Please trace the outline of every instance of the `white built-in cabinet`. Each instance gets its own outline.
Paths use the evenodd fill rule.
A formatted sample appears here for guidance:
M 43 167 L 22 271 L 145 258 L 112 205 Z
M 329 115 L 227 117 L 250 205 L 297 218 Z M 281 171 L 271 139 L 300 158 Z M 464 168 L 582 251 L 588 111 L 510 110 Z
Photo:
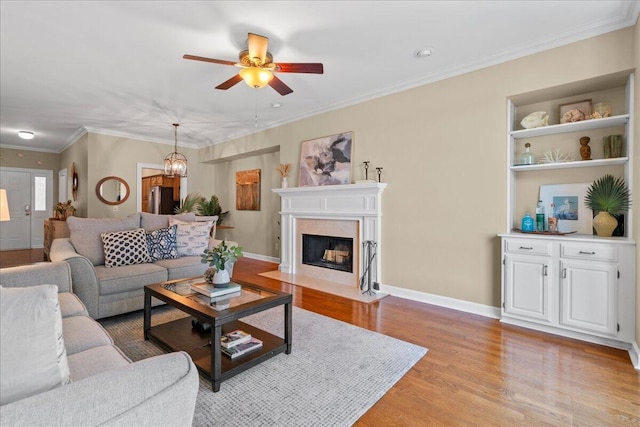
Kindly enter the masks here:
M 592 182 L 607 173 L 622 177 L 633 192 L 633 74 L 625 72 L 511 97 L 508 101 L 508 142 L 507 231 L 500 235 L 502 242 L 502 303 L 501 314 L 503 322 L 570 337 L 628 349 L 635 339 L 636 263 L 636 245 L 632 238 L 632 210 L 625 216 L 624 235 L 608 238 L 587 234 L 554 235 L 522 233 L 511 230 L 520 227 L 521 218 L 527 211 L 534 216 L 540 185 L 583 183 Z M 613 105 L 612 117 L 560 124 L 559 105 L 590 99 L 594 103 L 606 101 Z M 545 151 L 558 150 L 573 156 L 574 161 L 519 166 L 519 160 L 526 142 L 530 142 L 532 151 L 540 161 Z M 623 156 L 604 159 L 601 138 L 611 134 L 623 134 Z M 519 121 L 533 111 L 546 111 L 550 117 L 548 126 L 524 130 Z M 579 139 L 583 136 L 591 137 L 592 160 L 580 160 Z

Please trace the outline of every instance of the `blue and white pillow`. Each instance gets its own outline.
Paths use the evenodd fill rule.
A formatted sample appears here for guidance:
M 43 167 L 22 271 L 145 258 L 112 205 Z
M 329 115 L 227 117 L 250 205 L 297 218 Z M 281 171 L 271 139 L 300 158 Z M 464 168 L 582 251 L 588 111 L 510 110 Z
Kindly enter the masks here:
M 179 258 L 177 246 L 177 225 L 166 228 L 162 228 L 155 230 L 146 232 L 146 238 L 148 250 L 152 261 L 153 262 L 164 259 L 174 259 Z
M 138 228 L 140 229 L 115 232 L 111 233 L 101 233 L 101 237 L 104 245 L 105 261 L 105 267 L 114 267 L 144 263 L 148 263 L 151 259 L 148 250 L 144 228 Z

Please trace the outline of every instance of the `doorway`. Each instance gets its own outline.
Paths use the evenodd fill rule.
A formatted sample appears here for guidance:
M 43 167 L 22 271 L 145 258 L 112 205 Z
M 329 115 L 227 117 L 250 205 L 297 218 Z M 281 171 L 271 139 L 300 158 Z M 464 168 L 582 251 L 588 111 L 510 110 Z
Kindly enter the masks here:
M 52 216 L 53 208 L 53 170 L 47 170 L 12 168 L 0 168 L 0 187 L 7 190 L 7 201 L 11 219 L 0 224 L 0 250 L 6 250 L 40 248 L 44 248 L 44 220 Z
M 151 175 L 160 175 L 164 173 L 164 166 L 161 164 L 137 163 L 137 176 L 136 180 L 137 186 L 136 194 L 137 212 L 143 212 L 143 199 L 146 200 L 145 194 L 143 194 L 143 177 Z M 188 193 L 187 186 L 187 177 L 180 178 L 179 199 L 181 200 L 185 198 Z

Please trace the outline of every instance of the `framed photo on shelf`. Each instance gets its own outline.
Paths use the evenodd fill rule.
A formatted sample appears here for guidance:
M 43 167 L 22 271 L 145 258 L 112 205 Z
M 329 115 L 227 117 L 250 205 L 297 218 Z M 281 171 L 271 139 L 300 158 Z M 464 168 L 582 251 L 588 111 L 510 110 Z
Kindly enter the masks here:
M 592 112 L 592 102 L 591 98 L 586 100 L 580 101 L 567 104 L 560 105 L 559 109 L 560 109 L 559 115 L 560 119 L 560 123 L 567 123 L 584 120 L 588 120 Z M 580 113 L 582 113 L 582 118 L 580 114 Z
M 353 132 L 346 132 L 302 142 L 301 149 L 299 180 L 299 186 L 303 187 L 308 186 L 316 186 L 350 184 L 351 164 L 353 137 Z
M 543 203 L 546 217 L 555 216 L 558 220 L 557 230 L 561 232 L 570 232 L 574 231 L 580 234 L 593 235 L 592 222 L 592 212 L 585 205 L 584 200 L 590 183 L 578 183 L 574 184 L 540 185 L 539 198 Z

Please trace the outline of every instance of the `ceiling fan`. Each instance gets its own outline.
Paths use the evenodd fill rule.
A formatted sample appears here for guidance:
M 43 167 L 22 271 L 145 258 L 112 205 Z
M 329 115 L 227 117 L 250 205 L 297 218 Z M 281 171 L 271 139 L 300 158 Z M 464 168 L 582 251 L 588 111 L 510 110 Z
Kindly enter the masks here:
M 233 66 L 241 68 L 238 74 L 217 86 L 216 89 L 227 90 L 243 80 L 251 87 L 260 88 L 267 84 L 283 96 L 293 92 L 291 88 L 273 74 L 274 72 L 323 74 L 323 63 L 274 63 L 272 55 L 268 50 L 269 38 L 248 32 L 248 49 L 241 51 L 239 55 L 239 62 L 228 61 L 185 54 L 183 59 L 195 60 Z

